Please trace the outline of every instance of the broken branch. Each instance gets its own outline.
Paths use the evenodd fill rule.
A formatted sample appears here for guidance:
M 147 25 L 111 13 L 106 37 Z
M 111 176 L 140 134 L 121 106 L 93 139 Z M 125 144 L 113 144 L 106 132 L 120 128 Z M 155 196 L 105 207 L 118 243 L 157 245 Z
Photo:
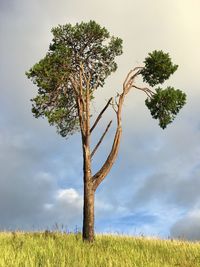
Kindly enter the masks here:
M 98 123 L 101 118 L 103 114 L 110 104 L 113 98 L 110 98 L 106 105 L 102 110 L 98 116 L 91 129 L 90 130 L 90 135 Z
M 112 121 L 112 119 L 107 126 L 106 129 L 102 135 L 99 141 L 93 150 L 91 154 L 91 159 L 95 153 L 102 142 L 111 125 Z

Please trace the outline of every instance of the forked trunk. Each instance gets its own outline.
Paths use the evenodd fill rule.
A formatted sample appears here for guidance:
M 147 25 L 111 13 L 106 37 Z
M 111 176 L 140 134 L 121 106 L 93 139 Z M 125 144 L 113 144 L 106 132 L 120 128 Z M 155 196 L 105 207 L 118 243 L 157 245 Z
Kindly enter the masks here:
M 91 168 L 91 159 L 94 155 L 102 141 L 110 126 L 112 121 L 107 125 L 107 127 L 96 146 L 94 148 L 92 152 L 90 150 L 90 137 L 92 132 L 98 123 L 102 116 L 105 111 L 112 102 L 114 98 L 110 98 L 106 105 L 100 113 L 96 120 L 90 129 L 90 102 L 91 98 L 90 91 L 91 90 L 89 86 L 91 77 L 87 78 L 83 65 L 81 63 L 80 68 L 80 85 L 71 76 L 71 81 L 75 91 L 77 95 L 77 103 L 81 133 L 82 137 L 83 161 L 83 170 L 84 178 L 83 176 L 84 190 L 83 220 L 83 224 L 82 235 L 83 241 L 93 242 L 95 238 L 94 231 L 94 208 L 95 192 L 97 188 L 107 175 L 112 167 L 116 159 L 118 152 L 122 133 L 121 120 L 122 106 L 126 95 L 130 90 L 133 85 L 134 80 L 136 76 L 140 73 L 140 69 L 136 68 L 130 71 L 125 80 L 123 84 L 123 91 L 119 96 L 118 103 L 113 104 L 113 108 L 115 111 L 117 118 L 117 127 L 114 138 L 111 150 L 106 160 L 100 169 L 95 175 L 92 175 Z M 83 80 L 86 84 L 86 89 L 83 93 Z

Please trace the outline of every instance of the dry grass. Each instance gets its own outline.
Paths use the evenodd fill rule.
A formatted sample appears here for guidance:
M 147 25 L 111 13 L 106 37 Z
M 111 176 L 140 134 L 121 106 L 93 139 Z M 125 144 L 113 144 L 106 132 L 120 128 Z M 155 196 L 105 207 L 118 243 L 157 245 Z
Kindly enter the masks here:
M 0 267 L 48 267 L 124 267 L 169 267 L 200 267 L 200 243 L 196 243 L 180 241 L 152 239 L 136 238 L 124 236 L 106 235 L 97 235 L 95 243 L 91 244 L 83 243 L 81 238 L 81 234 L 65 234 L 57 232 L 34 233 L 10 232 L 0 233 Z

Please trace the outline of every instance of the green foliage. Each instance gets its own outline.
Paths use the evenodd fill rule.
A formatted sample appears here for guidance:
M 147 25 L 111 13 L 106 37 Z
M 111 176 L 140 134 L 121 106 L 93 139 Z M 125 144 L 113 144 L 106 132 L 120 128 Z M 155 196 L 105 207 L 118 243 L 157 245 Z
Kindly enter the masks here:
M 63 46 L 68 48 L 70 52 L 69 59 L 70 63 L 69 64 L 70 74 L 77 76 L 77 71 L 79 71 L 79 64 L 82 63 L 87 75 L 91 75 L 90 87 L 91 89 L 95 88 L 99 86 L 103 86 L 105 80 L 111 73 L 117 69 L 117 65 L 114 60 L 116 56 L 122 55 L 122 39 L 111 36 L 107 30 L 99 25 L 94 21 L 90 21 L 88 24 L 83 22 L 74 26 L 67 24 L 63 26 L 59 25 L 58 27 L 51 29 L 54 36 L 52 43 L 49 48 L 51 52 L 57 51 Z
M 0 249 L 1 253 L 0 260 L 0 266 L 11 267 L 33 266 L 58 267 L 65 266 L 76 267 L 97 267 L 101 266 L 128 267 L 170 267 L 175 266 L 200 267 L 200 243 L 188 242 L 172 240 L 166 240 L 139 238 L 111 235 L 97 235 L 95 243 L 91 244 L 83 243 L 80 234 L 64 234 L 56 232 L 46 232 L 42 233 L 41 232 L 29 233 L 13 233 L 5 232 L 0 234 Z
M 94 21 L 86 23 L 83 22 L 74 26 L 70 24 L 60 25 L 52 29 L 53 39 L 46 56 L 32 67 L 26 74 L 28 78 L 32 80 L 38 87 L 38 95 L 32 99 L 32 111 L 35 117 L 46 117 L 51 125 L 55 125 L 60 134 L 65 137 L 79 130 L 79 123 L 76 98 L 76 94 L 72 86 L 71 77 L 80 85 L 80 74 L 81 64 L 84 69 L 86 77 L 91 77 L 89 86 L 91 94 L 91 99 L 93 99 L 93 91 L 100 86 L 103 86 L 106 78 L 118 68 L 114 58 L 122 54 L 122 39 L 111 36 L 105 28 L 101 27 Z M 84 78 L 82 81 L 83 92 L 87 86 Z
M 141 70 L 141 74 L 143 78 L 143 80 L 149 84 L 150 86 L 154 86 L 158 84 L 161 84 L 170 77 L 170 75 L 174 73 L 177 69 L 179 65 L 173 65 L 168 53 L 164 53 L 163 51 L 156 51 L 156 50 L 151 53 L 147 54 L 150 55 L 145 59 L 144 64 L 145 62 L 145 67 Z
M 162 129 L 165 129 L 169 123 L 173 121 L 175 117 L 186 102 L 186 94 L 180 90 L 176 90 L 172 87 L 168 87 L 165 89 L 159 88 L 155 89 L 156 93 L 153 93 L 150 97 L 146 99 L 145 103 L 150 111 L 153 118 L 159 120 L 159 124 Z M 154 86 L 158 84 L 162 84 L 166 80 L 177 70 L 178 66 L 173 64 L 170 57 L 168 53 L 164 53 L 163 51 L 158 51 L 156 50 L 151 53 L 147 54 L 150 55 L 144 60 L 145 66 L 140 72 L 143 78 L 144 82 L 147 82 L 150 86 Z
M 46 117 L 51 125 L 55 125 L 59 134 L 66 137 L 79 130 L 79 117 L 77 107 L 77 94 L 74 89 L 72 84 L 72 80 L 76 82 L 77 86 L 82 86 L 83 96 L 86 89 L 88 80 L 81 78 L 80 72 L 84 70 L 84 74 L 87 79 L 90 77 L 89 84 L 91 99 L 94 100 L 94 90 L 103 86 L 107 77 L 118 68 L 114 58 L 122 54 L 122 39 L 111 36 L 107 30 L 99 25 L 94 21 L 89 22 L 72 25 L 71 24 L 61 25 L 52 29 L 53 38 L 46 56 L 33 66 L 26 74 L 38 88 L 38 95 L 32 99 L 32 111 L 35 117 Z M 151 98 L 146 100 L 146 104 L 154 118 L 159 120 L 159 125 L 164 129 L 168 124 L 172 122 L 176 115 L 185 103 L 186 99 L 186 95 L 179 90 L 175 90 L 169 86 L 165 91 L 160 88 L 156 89 L 156 94 L 153 94 Z M 166 80 L 177 70 L 178 66 L 173 64 L 168 53 L 156 50 L 148 54 L 148 57 L 144 60 L 145 65 L 139 73 L 150 86 L 161 84 Z M 81 89 L 77 88 L 78 92 Z
M 184 93 L 180 90 L 176 90 L 172 87 L 167 87 L 166 89 L 158 88 L 155 90 L 156 92 L 151 98 L 147 98 L 145 102 L 146 105 L 149 109 L 153 118 L 159 120 L 159 124 L 161 128 L 165 129 L 167 125 L 173 121 L 175 117 L 186 102 L 186 94 Z

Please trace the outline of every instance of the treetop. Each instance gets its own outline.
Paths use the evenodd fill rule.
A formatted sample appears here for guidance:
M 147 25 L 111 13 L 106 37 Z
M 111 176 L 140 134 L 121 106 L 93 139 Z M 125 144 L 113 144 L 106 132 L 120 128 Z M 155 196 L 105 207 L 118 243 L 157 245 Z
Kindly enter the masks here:
M 83 109 L 82 112 L 84 117 L 86 112 L 86 95 L 88 94 L 91 101 L 94 97 L 94 91 L 98 88 L 103 86 L 107 77 L 117 69 L 116 56 L 122 55 L 122 39 L 110 35 L 106 28 L 102 27 L 94 21 L 72 24 L 59 25 L 52 29 L 53 38 L 45 57 L 33 66 L 26 74 L 38 88 L 38 95 L 32 99 L 32 111 L 35 117 L 46 117 L 51 125 L 55 125 L 59 134 L 65 137 L 74 133 L 80 129 L 80 115 L 78 109 L 78 101 L 82 102 Z M 131 87 L 144 91 L 148 97 L 145 102 L 153 118 L 158 119 L 160 127 L 164 129 L 168 124 L 172 122 L 175 116 L 186 102 L 186 95 L 181 91 L 168 86 L 165 90 L 159 87 L 153 92 L 151 88 L 142 88 L 135 85 L 135 79 L 139 74 L 150 87 L 164 83 L 177 69 L 179 65 L 173 64 L 169 54 L 165 53 L 161 50 L 154 50 L 145 58 L 143 67 L 136 67 L 130 74 L 126 80 L 126 95 Z M 117 103 L 115 108 L 118 108 Z
M 118 68 L 114 58 L 122 54 L 122 41 L 119 37 L 110 36 L 109 32 L 94 21 L 89 21 L 88 23 L 82 22 L 74 25 L 68 24 L 52 28 L 53 38 L 48 51 L 44 58 L 34 65 L 26 74 L 38 88 L 38 95 L 32 99 L 32 111 L 35 117 L 47 117 L 50 124 L 56 126 L 59 133 L 64 137 L 74 133 L 79 129 L 79 121 L 77 107 L 77 96 L 80 86 L 84 94 L 87 87 L 89 87 L 91 100 L 94 97 L 93 92 L 99 87 L 103 86 L 106 78 Z M 74 91 L 74 84 L 76 88 Z

